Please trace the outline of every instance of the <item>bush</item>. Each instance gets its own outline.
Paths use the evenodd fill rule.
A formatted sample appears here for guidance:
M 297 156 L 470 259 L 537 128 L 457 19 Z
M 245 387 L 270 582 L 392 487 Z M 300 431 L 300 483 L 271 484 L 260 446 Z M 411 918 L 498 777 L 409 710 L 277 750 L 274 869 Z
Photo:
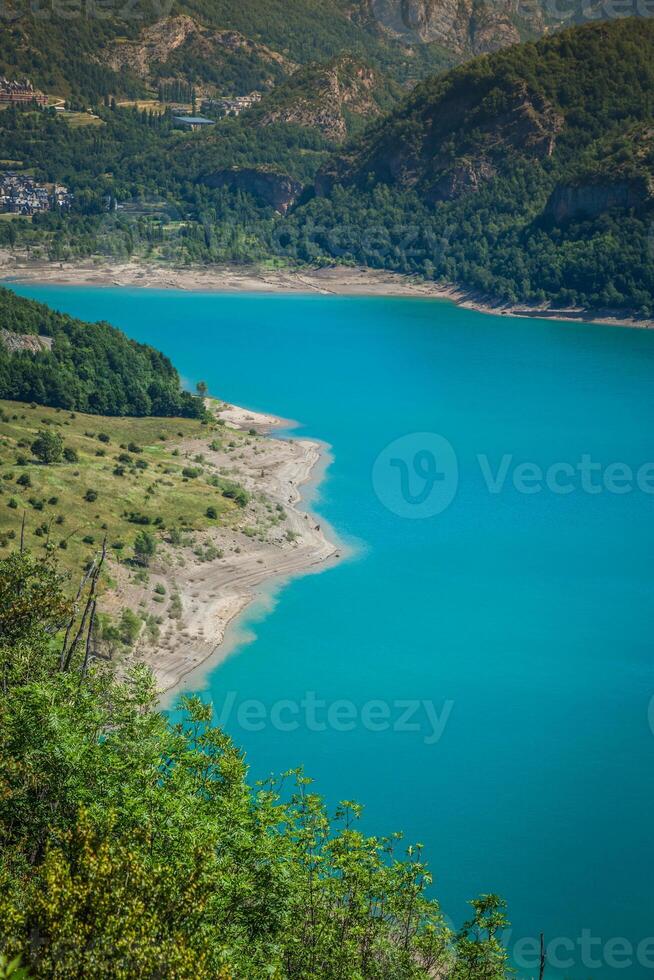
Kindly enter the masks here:
M 84 495 L 84 500 L 88 502 L 93 502 L 97 500 L 98 495 L 97 491 L 91 489 L 87 489 Z
M 75 449 L 70 447 L 66 447 L 63 451 L 63 456 L 66 462 L 71 464 L 78 463 L 79 459 L 78 454 Z
M 19 476 L 16 482 L 19 486 L 30 488 L 32 485 L 31 479 L 29 473 L 24 473 Z
M 208 519 L 214 520 L 218 518 L 218 513 L 215 507 L 209 506 L 206 511 L 206 515 Z

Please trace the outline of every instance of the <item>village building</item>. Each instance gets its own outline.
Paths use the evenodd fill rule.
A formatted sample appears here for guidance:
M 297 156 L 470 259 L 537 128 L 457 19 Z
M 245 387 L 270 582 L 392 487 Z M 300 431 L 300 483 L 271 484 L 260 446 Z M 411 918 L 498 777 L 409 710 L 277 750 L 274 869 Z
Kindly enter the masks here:
M 251 108 L 261 101 L 262 93 L 255 91 L 246 96 L 233 97 L 229 98 L 214 98 L 202 100 L 201 106 L 202 112 L 217 112 L 226 116 L 238 116 L 244 111 Z
M 11 213 L 28 216 L 36 213 L 59 209 L 67 209 L 71 204 L 72 196 L 65 186 L 56 184 L 52 185 L 40 184 L 31 177 L 15 172 L 1 172 L 0 177 L 0 213 Z
M 193 130 L 198 130 L 206 126 L 216 125 L 214 120 L 199 116 L 187 116 L 181 115 L 172 117 L 174 125 L 178 128 L 187 128 Z
M 48 101 L 47 97 L 41 92 L 35 89 L 29 80 L 22 81 L 14 80 L 10 80 L 5 77 L 0 77 L 0 103 L 35 103 L 41 106 L 46 106 Z

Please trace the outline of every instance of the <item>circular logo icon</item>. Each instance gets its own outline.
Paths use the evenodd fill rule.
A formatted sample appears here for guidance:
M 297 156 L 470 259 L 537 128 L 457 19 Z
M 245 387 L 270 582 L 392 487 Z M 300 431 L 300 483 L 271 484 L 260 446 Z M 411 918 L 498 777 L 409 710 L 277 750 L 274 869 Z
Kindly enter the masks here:
M 435 433 L 421 432 L 406 435 L 390 443 L 378 456 L 373 466 L 372 477 L 373 488 L 379 500 L 391 512 L 406 519 L 428 519 L 445 511 L 453 501 L 458 488 L 458 462 L 454 449 L 448 440 Z

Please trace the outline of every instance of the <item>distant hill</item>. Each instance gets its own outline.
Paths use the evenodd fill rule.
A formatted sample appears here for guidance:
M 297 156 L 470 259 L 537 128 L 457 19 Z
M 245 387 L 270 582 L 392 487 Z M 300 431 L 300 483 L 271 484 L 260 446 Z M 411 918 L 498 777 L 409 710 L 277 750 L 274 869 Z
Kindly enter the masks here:
M 347 211 L 346 223 L 388 223 L 390 210 L 398 224 L 406 216 L 440 247 L 383 250 L 382 264 L 443 277 L 514 300 L 654 309 L 654 280 L 648 221 L 653 217 L 654 161 L 651 136 L 654 131 L 654 21 L 633 18 L 574 28 L 473 61 L 419 85 L 400 108 L 370 128 L 320 171 L 316 189 L 330 201 L 309 206 L 310 220 Z M 357 259 L 365 258 L 364 249 L 354 248 Z

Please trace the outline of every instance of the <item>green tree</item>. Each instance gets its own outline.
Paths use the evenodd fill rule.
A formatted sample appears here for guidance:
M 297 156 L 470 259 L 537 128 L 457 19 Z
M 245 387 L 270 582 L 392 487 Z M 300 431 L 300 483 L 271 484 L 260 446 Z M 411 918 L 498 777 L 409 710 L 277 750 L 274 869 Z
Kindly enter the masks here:
M 136 536 L 134 543 L 134 557 L 137 563 L 147 567 L 154 556 L 156 552 L 157 545 L 155 536 L 150 532 L 146 530 L 140 530 Z
M 506 902 L 494 894 L 480 895 L 480 897 L 470 903 L 474 911 L 474 917 L 466 922 L 456 937 L 456 965 L 452 975 L 453 980 L 503 980 L 507 975 L 507 953 L 501 942 L 501 933 L 508 928 L 509 922 L 506 916 Z
M 32 443 L 31 448 L 32 453 L 44 464 L 51 464 L 57 462 L 61 459 L 64 449 L 63 439 L 59 433 L 50 428 L 39 432 L 36 440 Z

